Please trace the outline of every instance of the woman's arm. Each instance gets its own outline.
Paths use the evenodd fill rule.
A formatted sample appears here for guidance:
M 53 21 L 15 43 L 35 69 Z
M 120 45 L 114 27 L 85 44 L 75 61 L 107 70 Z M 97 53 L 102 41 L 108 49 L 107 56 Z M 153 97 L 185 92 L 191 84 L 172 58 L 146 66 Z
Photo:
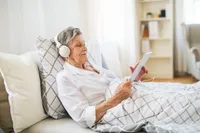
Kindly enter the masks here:
M 121 101 L 122 100 L 118 100 L 120 99 L 115 97 L 117 96 L 114 96 L 112 97 L 106 101 L 102 103 L 101 104 L 96 106 L 96 121 L 99 121 L 103 116 L 106 112 L 108 110 L 118 105 Z
M 94 106 L 90 106 L 87 99 L 78 88 L 76 88 L 72 82 L 71 82 L 66 78 L 60 74 L 57 75 L 58 95 L 63 105 L 67 111 L 73 119 L 74 120 L 84 127 L 91 127 L 95 124 L 94 123 L 100 120 L 106 112 L 108 110 L 118 105 L 122 101 L 130 96 L 131 92 L 131 82 L 129 81 L 123 82 L 125 83 L 120 84 L 116 90 L 115 95 L 106 101 L 98 105 Z
M 80 124 L 81 126 L 85 127 L 89 127 L 91 128 L 94 124 L 96 120 L 96 106 L 90 106 L 87 99 L 80 90 L 79 88 L 78 88 L 70 81 L 64 76 L 63 77 L 63 73 L 59 73 L 57 76 L 58 94 L 60 100 L 70 116 L 71 116 L 73 120 Z
M 131 94 L 131 82 L 127 80 L 128 81 L 126 81 L 118 86 L 118 87 L 114 96 L 111 97 L 111 98 L 104 102 L 99 105 L 96 106 L 96 122 L 100 120 L 106 112 L 108 110 L 116 106 L 121 103 L 124 99 L 128 98 Z

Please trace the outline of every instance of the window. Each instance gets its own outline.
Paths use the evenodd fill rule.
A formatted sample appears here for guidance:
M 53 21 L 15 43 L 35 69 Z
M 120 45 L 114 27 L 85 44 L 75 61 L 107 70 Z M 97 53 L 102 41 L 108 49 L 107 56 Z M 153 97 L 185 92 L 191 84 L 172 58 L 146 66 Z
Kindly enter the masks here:
M 184 0 L 184 15 L 185 23 L 190 24 L 198 24 L 196 23 L 200 24 L 200 7 L 199 9 L 200 5 L 200 0 Z

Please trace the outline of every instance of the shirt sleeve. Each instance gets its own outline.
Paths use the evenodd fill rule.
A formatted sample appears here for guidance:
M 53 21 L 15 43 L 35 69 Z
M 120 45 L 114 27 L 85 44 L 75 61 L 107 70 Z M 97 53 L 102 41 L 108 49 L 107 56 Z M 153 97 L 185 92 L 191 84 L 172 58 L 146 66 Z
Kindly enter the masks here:
M 96 120 L 96 111 L 95 106 L 90 106 L 87 99 L 83 94 L 80 89 L 79 89 L 71 82 L 65 77 L 63 76 L 59 76 L 58 74 L 57 79 L 58 91 L 58 95 L 64 107 L 72 118 L 82 126 L 85 127 L 89 127 L 91 128 L 94 124 Z

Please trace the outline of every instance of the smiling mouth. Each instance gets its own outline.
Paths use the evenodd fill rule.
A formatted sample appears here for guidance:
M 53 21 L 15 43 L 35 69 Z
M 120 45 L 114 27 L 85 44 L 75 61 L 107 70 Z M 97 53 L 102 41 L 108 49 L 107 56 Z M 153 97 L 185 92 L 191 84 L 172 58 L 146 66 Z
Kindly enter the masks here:
M 86 55 L 88 53 L 86 51 L 81 54 L 82 55 Z

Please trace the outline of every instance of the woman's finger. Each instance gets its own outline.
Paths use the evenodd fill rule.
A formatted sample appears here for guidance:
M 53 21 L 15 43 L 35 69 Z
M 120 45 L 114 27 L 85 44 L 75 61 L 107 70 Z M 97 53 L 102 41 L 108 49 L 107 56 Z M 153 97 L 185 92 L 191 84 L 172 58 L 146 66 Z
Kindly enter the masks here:
M 131 81 L 129 80 L 123 83 L 125 84 L 123 85 L 127 86 L 131 85 Z
M 145 67 L 146 73 L 148 70 L 146 66 L 145 65 L 144 69 Z
M 130 68 L 131 72 L 132 74 L 134 70 L 134 69 L 131 65 L 129 68 Z
M 139 61 L 133 66 L 131 66 L 129 67 L 132 73 L 134 70 L 135 70 L 139 63 Z
M 142 67 L 141 71 L 142 73 L 146 73 L 146 71 L 145 67 Z
M 131 83 L 131 82 L 132 81 L 128 80 L 124 83 L 128 84 Z
M 148 69 L 144 66 L 143 67 L 144 73 L 148 73 Z

